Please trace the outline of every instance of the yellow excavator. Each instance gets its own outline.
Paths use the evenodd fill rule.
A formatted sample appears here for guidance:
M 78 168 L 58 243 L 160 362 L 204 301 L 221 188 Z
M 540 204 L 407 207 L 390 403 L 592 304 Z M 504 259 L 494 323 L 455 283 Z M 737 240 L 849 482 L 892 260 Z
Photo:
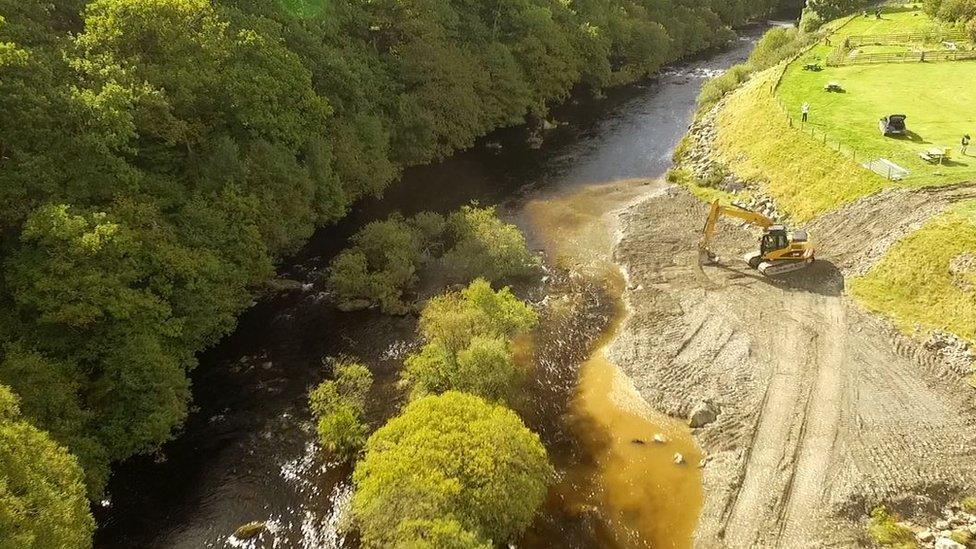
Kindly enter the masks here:
M 710 249 L 718 220 L 723 216 L 733 217 L 764 229 L 759 251 L 748 254 L 744 257 L 749 266 L 767 276 L 774 276 L 806 268 L 815 261 L 815 248 L 807 232 L 802 230 L 791 231 L 762 214 L 735 205 L 723 206 L 716 200 L 712 205 L 704 228 L 703 235 L 699 245 L 700 251 L 700 264 L 715 263 L 716 256 Z

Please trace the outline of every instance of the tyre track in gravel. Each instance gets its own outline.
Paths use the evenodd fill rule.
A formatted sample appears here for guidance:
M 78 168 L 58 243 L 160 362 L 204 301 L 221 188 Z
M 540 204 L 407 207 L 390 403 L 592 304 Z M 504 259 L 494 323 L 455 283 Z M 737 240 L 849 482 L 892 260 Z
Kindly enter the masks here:
M 863 545 L 861 521 L 873 504 L 890 503 L 911 513 L 976 488 L 976 438 L 972 391 L 959 375 L 894 334 L 886 323 L 864 312 L 844 294 L 844 271 L 859 261 L 845 229 L 826 230 L 827 226 L 842 227 L 843 219 L 820 220 L 824 259 L 806 271 L 777 280 L 764 279 L 742 265 L 737 256 L 753 246 L 755 233 L 725 223 L 715 247 L 726 251 L 720 266 L 697 269 L 697 237 L 707 209 L 683 191 L 673 189 L 634 208 L 624 215 L 624 233 L 616 258 L 630 273 L 629 301 L 633 314 L 612 349 L 614 357 L 653 407 L 683 418 L 701 400 L 709 400 L 721 407 L 718 421 L 694 433 L 708 455 L 704 471 L 706 501 L 696 535 L 696 547 L 847 547 Z M 845 216 L 869 216 L 878 224 L 900 220 L 898 199 L 911 205 L 914 195 L 892 195 L 878 207 L 877 200 L 845 209 Z

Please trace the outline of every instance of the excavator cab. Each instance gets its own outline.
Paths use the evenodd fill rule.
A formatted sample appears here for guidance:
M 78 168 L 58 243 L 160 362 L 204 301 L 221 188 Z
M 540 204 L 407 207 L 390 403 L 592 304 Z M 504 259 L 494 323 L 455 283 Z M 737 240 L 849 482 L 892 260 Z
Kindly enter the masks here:
M 805 268 L 814 262 L 815 250 L 807 232 L 802 230 L 791 231 L 784 226 L 776 224 L 766 216 L 735 205 L 722 207 L 717 201 L 712 204 L 710 213 L 705 225 L 700 245 L 701 264 L 715 260 L 715 254 L 709 249 L 715 233 L 717 222 L 723 215 L 736 218 L 764 229 L 764 233 L 760 241 L 759 251 L 747 254 L 744 259 L 753 268 L 768 276 L 773 276 Z
M 776 225 L 769 228 L 763 236 L 761 240 L 761 254 L 764 256 L 770 253 L 789 247 L 790 243 L 786 228 L 780 225 Z

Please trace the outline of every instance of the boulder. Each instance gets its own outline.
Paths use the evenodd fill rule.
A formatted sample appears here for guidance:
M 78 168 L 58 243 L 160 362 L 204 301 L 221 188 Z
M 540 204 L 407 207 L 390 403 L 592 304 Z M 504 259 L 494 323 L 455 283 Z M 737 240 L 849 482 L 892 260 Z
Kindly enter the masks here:
M 658 433 L 653 436 L 653 441 L 658 444 L 664 444 L 668 442 L 668 441 L 667 437 L 663 434 L 662 433 Z
M 689 419 L 689 426 L 692 428 L 698 428 L 703 427 L 717 420 L 719 412 L 718 407 L 709 401 L 703 401 L 692 410 Z
M 234 537 L 240 540 L 246 540 L 254 538 L 264 532 L 267 526 L 266 522 L 260 521 L 252 521 L 241 526 L 234 532 Z
M 949 538 L 945 537 L 941 537 L 935 541 L 935 549 L 966 549 L 965 546 Z
M 287 279 L 282 279 L 273 279 L 267 282 L 267 286 L 269 290 L 276 293 L 293 292 L 299 292 L 304 290 L 304 284 L 299 281 Z
M 684 456 L 680 453 L 675 453 L 673 459 L 674 463 L 680 465 L 684 464 L 685 460 Z

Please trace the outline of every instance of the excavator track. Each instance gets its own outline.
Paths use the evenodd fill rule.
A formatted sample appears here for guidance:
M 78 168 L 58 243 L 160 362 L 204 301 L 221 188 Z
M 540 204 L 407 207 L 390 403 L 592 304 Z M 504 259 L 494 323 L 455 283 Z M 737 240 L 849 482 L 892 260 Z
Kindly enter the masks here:
M 806 260 L 775 261 L 773 262 L 763 262 L 759 265 L 758 269 L 763 275 L 771 277 L 802 270 L 813 264 L 815 259 L 811 258 Z

